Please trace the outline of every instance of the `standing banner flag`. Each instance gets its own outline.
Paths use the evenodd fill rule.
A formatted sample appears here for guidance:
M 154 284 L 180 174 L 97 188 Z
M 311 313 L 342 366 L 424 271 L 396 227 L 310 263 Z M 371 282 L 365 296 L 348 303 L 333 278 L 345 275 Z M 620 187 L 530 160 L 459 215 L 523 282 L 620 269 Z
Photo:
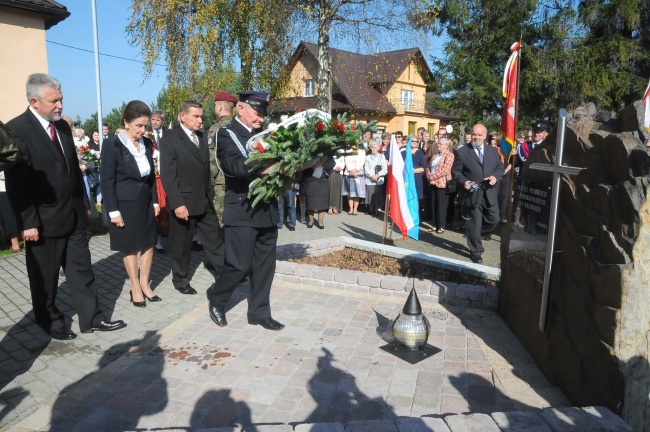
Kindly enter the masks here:
M 509 160 L 512 150 L 516 144 L 516 135 L 517 131 L 516 118 L 517 85 L 518 79 L 518 70 L 519 54 L 521 47 L 521 41 L 513 44 L 510 48 L 512 53 L 507 63 L 504 74 L 503 86 L 502 90 L 505 101 L 502 115 L 501 128 L 502 139 L 499 148 L 503 158 L 506 162 Z
M 643 101 L 645 105 L 645 110 L 644 125 L 646 132 L 650 132 L 650 81 L 648 85 L 644 94 Z
M 406 147 L 405 160 L 404 180 L 406 192 L 406 198 L 408 203 L 408 207 L 411 218 L 413 221 L 413 227 L 409 228 L 408 232 L 408 236 L 416 240 L 419 240 L 419 203 L 416 183 L 416 177 L 414 171 L 412 151 L 412 136 L 410 136 Z
M 398 145 L 393 134 L 391 135 L 390 152 L 389 160 L 391 165 L 388 175 L 388 190 L 390 194 L 390 216 L 394 223 L 400 230 L 404 239 L 406 239 L 408 231 L 413 228 L 414 223 L 409 210 L 404 182 L 404 176 L 405 166 L 404 161 L 400 153 Z

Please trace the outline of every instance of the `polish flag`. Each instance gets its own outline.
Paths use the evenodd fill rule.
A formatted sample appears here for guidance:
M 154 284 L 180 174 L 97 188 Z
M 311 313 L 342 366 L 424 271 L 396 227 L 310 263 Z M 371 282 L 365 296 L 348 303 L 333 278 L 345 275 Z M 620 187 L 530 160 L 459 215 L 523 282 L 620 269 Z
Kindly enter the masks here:
M 408 231 L 415 226 L 414 221 L 409 210 L 404 179 L 405 163 L 400 153 L 399 147 L 395 139 L 394 135 L 391 135 L 390 154 L 390 162 L 391 166 L 389 170 L 388 187 L 391 196 L 390 207 L 390 215 L 392 220 L 399 228 L 405 240 L 408 235 Z
M 171 120 L 170 120 L 168 128 L 168 130 L 173 130 L 173 125 Z

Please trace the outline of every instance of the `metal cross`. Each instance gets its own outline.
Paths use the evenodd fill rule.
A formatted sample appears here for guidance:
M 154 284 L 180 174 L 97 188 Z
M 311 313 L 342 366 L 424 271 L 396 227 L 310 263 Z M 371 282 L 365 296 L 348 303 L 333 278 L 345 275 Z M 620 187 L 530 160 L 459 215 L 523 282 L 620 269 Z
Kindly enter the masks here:
M 560 108 L 559 114 L 555 158 L 555 164 L 532 163 L 529 168 L 535 170 L 545 171 L 553 173 L 553 179 L 551 199 L 551 209 L 549 219 L 548 234 L 542 298 L 539 323 L 539 328 L 541 332 L 545 332 L 547 323 L 547 319 L 548 305 L 550 297 L 550 277 L 553 259 L 553 254 L 555 238 L 558 207 L 561 176 L 562 174 L 571 175 L 577 175 L 585 168 L 562 166 L 562 163 L 566 125 L 568 114 L 564 108 Z

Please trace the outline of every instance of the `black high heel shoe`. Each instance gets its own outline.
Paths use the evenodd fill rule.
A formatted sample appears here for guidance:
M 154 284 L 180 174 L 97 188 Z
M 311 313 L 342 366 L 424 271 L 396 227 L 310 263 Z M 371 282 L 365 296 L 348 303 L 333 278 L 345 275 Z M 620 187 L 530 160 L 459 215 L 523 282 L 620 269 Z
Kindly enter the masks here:
M 159 302 L 163 300 L 157 295 L 155 295 L 152 297 L 151 298 L 147 296 L 147 295 L 143 293 L 143 296 L 150 302 Z
M 135 307 L 139 307 L 141 308 L 146 307 L 146 301 L 137 302 L 133 300 L 133 296 L 131 291 L 130 294 L 130 299 L 132 303 Z

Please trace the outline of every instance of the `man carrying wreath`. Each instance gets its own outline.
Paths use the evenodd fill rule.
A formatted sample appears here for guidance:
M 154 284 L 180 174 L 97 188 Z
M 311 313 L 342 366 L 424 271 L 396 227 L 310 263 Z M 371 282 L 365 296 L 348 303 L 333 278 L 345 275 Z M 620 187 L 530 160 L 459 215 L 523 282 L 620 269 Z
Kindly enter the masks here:
M 279 217 L 277 200 L 273 198 L 268 203 L 260 202 L 254 209 L 248 197 L 250 183 L 256 178 L 269 173 L 271 166 L 265 166 L 258 170 L 253 166 L 245 163 L 248 156 L 246 145 L 249 138 L 261 131 L 269 101 L 269 94 L 264 92 L 249 91 L 238 94 L 237 115 L 230 124 L 219 129 L 216 139 L 217 156 L 225 178 L 226 190 L 224 204 L 225 265 L 216 282 L 208 291 L 209 311 L 212 320 L 219 326 L 227 326 L 225 311 L 227 303 L 238 285 L 246 276 L 250 276 L 251 293 L 248 302 L 248 322 L 252 325 L 259 325 L 269 330 L 281 330 L 285 326 L 272 318 L 270 304 L 270 292 L 275 270 Z

